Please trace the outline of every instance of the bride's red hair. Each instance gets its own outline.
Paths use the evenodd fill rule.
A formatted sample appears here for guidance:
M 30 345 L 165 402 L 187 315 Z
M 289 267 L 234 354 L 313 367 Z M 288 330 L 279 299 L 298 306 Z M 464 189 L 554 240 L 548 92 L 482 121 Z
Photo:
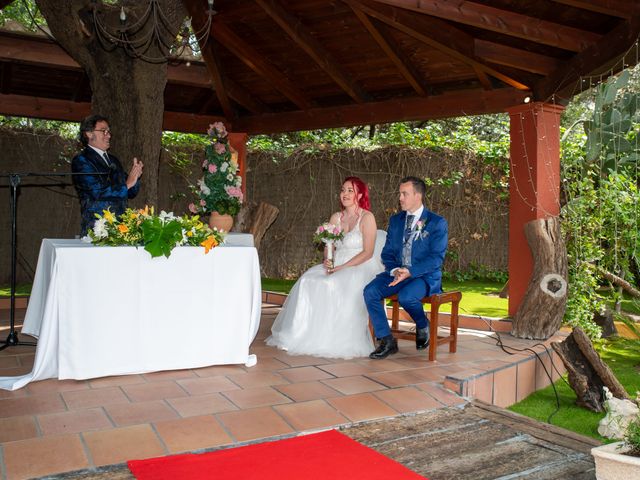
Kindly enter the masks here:
M 356 199 L 358 195 L 362 195 L 358 201 L 359 207 L 366 210 L 370 210 L 370 203 L 368 187 L 364 181 L 358 177 L 352 176 L 345 178 L 342 184 L 349 182 L 353 185 L 356 195 Z

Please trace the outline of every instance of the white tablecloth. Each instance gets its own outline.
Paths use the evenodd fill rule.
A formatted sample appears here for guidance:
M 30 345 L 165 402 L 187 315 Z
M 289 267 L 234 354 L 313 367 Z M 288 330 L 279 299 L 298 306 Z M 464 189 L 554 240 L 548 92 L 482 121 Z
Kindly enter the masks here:
M 32 381 L 49 378 L 68 379 L 85 379 L 105 376 L 191 368 L 221 364 L 255 364 L 255 356 L 249 354 L 249 347 L 258 330 L 261 306 L 261 286 L 257 250 L 252 247 L 232 245 L 253 243 L 252 237 L 230 235 L 227 245 L 213 249 L 205 256 L 203 247 L 180 247 L 173 250 L 170 257 L 153 258 L 141 247 L 99 247 L 76 240 L 43 240 L 31 295 L 22 332 L 39 338 L 32 372 L 22 377 L 0 377 L 0 388 L 14 390 Z

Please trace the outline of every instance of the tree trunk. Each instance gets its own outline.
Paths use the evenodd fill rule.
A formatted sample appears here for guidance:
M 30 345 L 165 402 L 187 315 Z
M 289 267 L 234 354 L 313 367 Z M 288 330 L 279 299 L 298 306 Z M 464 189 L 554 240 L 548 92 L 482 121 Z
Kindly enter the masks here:
M 532 252 L 534 263 L 532 276 L 523 300 L 513 320 L 511 334 L 519 338 L 538 339 L 547 339 L 559 329 L 565 310 L 567 298 L 567 259 L 566 248 L 560 230 L 560 224 L 557 217 L 533 220 L 525 225 L 525 234 Z
M 248 233 L 252 234 L 254 238 L 254 247 L 259 248 L 261 241 L 267 230 L 275 220 L 279 213 L 279 208 L 265 202 L 261 202 L 258 204 L 245 204 L 236 217 L 236 221 L 234 225 L 233 231 Z
M 569 383 L 577 396 L 576 403 L 596 412 L 603 412 L 605 398 L 602 389 L 605 385 L 616 398 L 628 399 L 628 394 L 607 365 L 601 359 L 587 336 L 580 328 L 576 326 L 571 334 L 562 342 L 552 342 L 551 346 L 561 358 L 568 372 Z
M 134 156 L 145 163 L 144 172 L 137 204 L 156 204 L 158 199 L 158 185 L 164 105 L 164 92 L 167 76 L 167 63 L 154 64 L 133 58 L 120 48 L 107 51 L 96 36 L 91 18 L 90 0 L 35 0 L 53 35 L 66 52 L 83 67 L 89 79 L 92 91 L 92 112 L 108 117 L 113 134 L 110 151 L 120 158 L 127 171 Z M 174 26 L 178 27 L 186 15 L 181 0 L 160 0 L 160 7 Z M 107 16 L 109 25 L 117 25 L 119 8 L 102 4 L 100 8 Z M 147 7 L 146 2 L 138 2 L 137 6 L 128 7 L 127 14 L 132 21 L 139 17 L 140 12 Z M 152 47 L 148 53 L 155 55 L 161 55 L 160 49 Z M 174 39 L 165 39 L 169 43 Z

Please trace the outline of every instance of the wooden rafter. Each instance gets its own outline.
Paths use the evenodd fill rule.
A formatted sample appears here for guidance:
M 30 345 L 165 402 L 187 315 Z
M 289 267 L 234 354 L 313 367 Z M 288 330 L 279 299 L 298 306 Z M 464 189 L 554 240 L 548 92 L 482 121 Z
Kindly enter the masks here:
M 571 59 L 549 76 L 542 79 L 535 85 L 534 92 L 536 100 L 547 101 L 553 97 L 565 98 L 583 90 L 580 85 L 576 86 L 582 76 L 587 76 L 606 65 L 610 65 L 617 60 L 621 59 L 638 40 L 640 33 L 640 17 L 635 17 L 628 21 L 621 21 L 619 25 L 604 36 L 598 43 L 591 46 Z M 617 66 L 620 70 L 622 65 Z
M 502 73 L 494 68 L 487 66 L 473 56 L 473 38 L 465 33 L 449 27 L 445 30 L 440 20 L 425 17 L 419 19 L 405 10 L 364 0 L 342 0 L 351 5 L 355 4 L 369 15 L 399 30 L 421 42 L 427 44 L 440 51 L 464 63 L 504 82 L 509 85 L 522 90 L 528 90 L 530 87 L 513 78 Z M 425 22 L 430 23 L 433 28 L 425 29 Z
M 481 70 L 477 67 L 474 66 L 474 69 L 479 80 L 485 90 L 492 90 L 493 86 L 492 86 L 490 78 Z
M 215 92 L 224 114 L 228 121 L 232 121 L 236 116 L 235 110 L 230 100 L 222 74 L 216 52 L 214 48 L 213 41 L 209 41 L 204 45 L 200 45 L 201 54 L 213 81 Z M 206 25 L 204 17 L 205 13 L 202 3 L 195 0 L 182 0 L 192 18 L 192 24 L 196 32 L 201 30 Z
M 81 68 L 59 45 L 48 40 L 30 35 L 10 34 L 0 31 L 0 60 L 15 61 L 37 65 L 42 65 L 66 69 L 81 70 Z M 205 88 L 212 88 L 213 84 L 205 65 L 199 62 L 191 62 L 189 67 L 184 63 L 168 66 L 167 77 L 169 83 Z M 251 95 L 245 88 L 237 84 L 228 78 L 223 77 L 228 95 L 235 101 L 254 114 L 268 112 L 269 108 L 257 99 L 256 95 Z
M 211 34 L 212 36 L 234 54 L 240 60 L 257 73 L 300 108 L 307 109 L 312 106 L 311 101 L 280 71 L 275 67 L 269 63 L 248 44 L 227 26 L 221 22 L 214 22 Z
M 600 38 L 597 34 L 543 20 L 525 15 L 465 0 L 374 0 L 378 2 L 414 11 L 452 21 L 524 39 L 543 44 L 576 52 L 580 52 Z
M 277 113 L 239 119 L 234 126 L 236 130 L 251 134 L 352 126 L 369 124 L 419 120 L 450 117 L 454 116 L 504 112 L 509 107 L 522 103 L 530 93 L 512 88 L 503 88 L 490 91 L 472 90 L 458 91 L 436 96 L 418 97 L 336 107 L 316 108 L 305 111 Z
M 628 19 L 637 14 L 639 5 L 638 3 L 631 0 L 553 0 L 554 2 L 607 15 Z
M 0 66 L 0 94 L 4 94 L 8 93 L 11 82 L 11 73 L 12 65 L 9 63 L 5 63 Z
M 350 5 L 355 14 L 372 37 L 389 58 L 396 66 L 402 75 L 409 83 L 419 96 L 426 96 L 430 89 L 420 73 L 413 66 L 411 62 L 401 50 L 396 46 L 391 37 L 386 31 L 386 27 L 384 24 L 376 25 L 355 3 Z
M 74 102 L 66 100 L 43 98 L 19 95 L 6 95 L 0 94 L 0 115 L 9 115 L 22 116 L 53 120 L 79 121 L 91 113 L 91 104 L 87 102 Z M 218 121 L 223 121 L 224 117 L 178 112 L 164 112 L 163 129 L 182 132 L 195 132 L 202 133 L 202 126 Z
M 345 71 L 331 53 L 326 50 L 319 41 L 312 36 L 300 19 L 291 14 L 276 0 L 256 0 L 254 1 L 290 36 L 292 40 L 314 60 L 348 95 L 358 103 L 363 103 L 371 100 L 371 96 L 353 80 L 350 74 Z
M 516 68 L 525 71 L 542 75 L 547 75 L 554 71 L 560 66 L 561 62 L 556 59 L 543 55 L 479 39 L 474 40 L 475 55 L 479 58 L 492 63 Z

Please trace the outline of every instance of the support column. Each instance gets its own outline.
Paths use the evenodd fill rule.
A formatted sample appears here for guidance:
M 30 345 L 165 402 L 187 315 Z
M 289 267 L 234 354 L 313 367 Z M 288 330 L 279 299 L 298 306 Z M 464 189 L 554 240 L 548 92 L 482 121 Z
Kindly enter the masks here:
M 246 144 L 248 139 L 248 133 L 229 133 L 228 138 L 230 146 L 238 152 L 238 158 L 239 174 L 242 178 L 242 184 L 241 189 L 246 198 L 246 166 L 247 148 Z
M 513 316 L 517 311 L 526 291 L 533 269 L 533 259 L 524 232 L 524 225 L 531 220 L 555 216 L 559 215 L 560 197 L 560 116 L 565 107 L 539 102 L 513 107 L 507 110 L 510 116 L 510 171 L 509 192 L 510 196 L 509 217 L 509 248 L 508 252 L 509 294 L 509 315 Z

